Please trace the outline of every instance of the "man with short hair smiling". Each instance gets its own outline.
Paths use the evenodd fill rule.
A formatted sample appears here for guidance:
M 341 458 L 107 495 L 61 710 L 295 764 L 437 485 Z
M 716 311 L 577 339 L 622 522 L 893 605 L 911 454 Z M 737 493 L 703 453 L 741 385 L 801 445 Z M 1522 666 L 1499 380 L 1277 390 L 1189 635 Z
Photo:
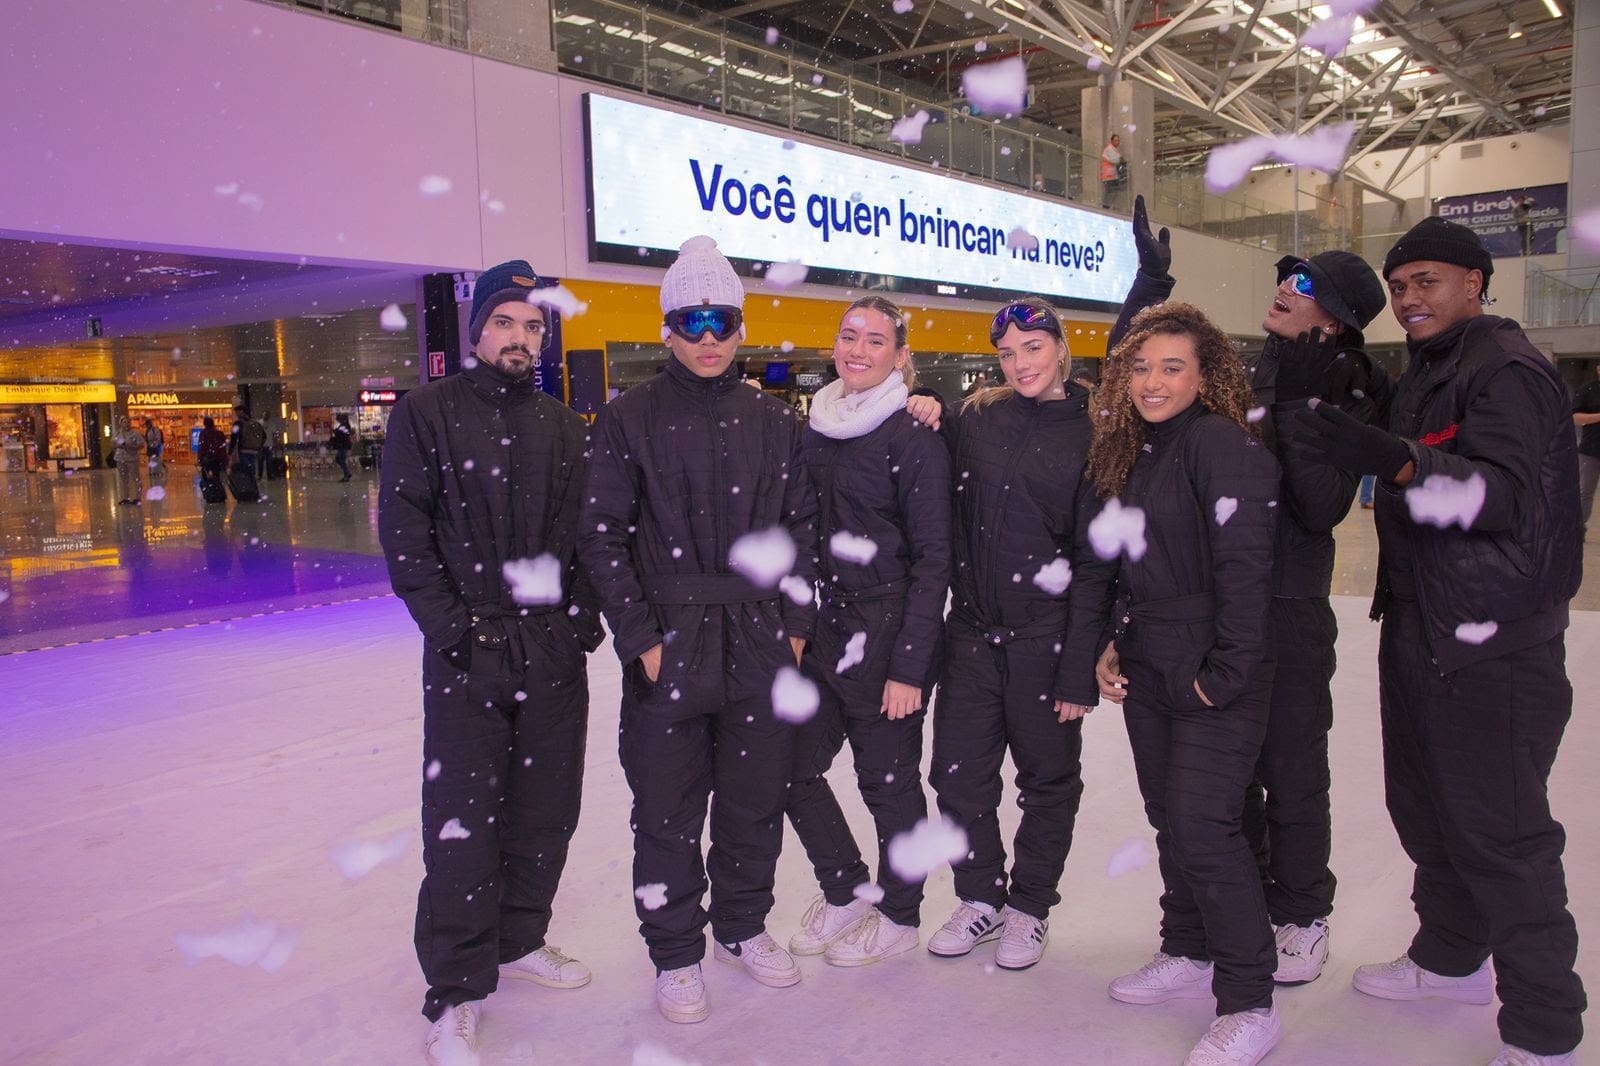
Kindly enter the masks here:
M 588 707 L 585 655 L 602 641 L 597 599 L 575 568 L 576 532 L 586 466 L 587 430 L 579 415 L 534 386 L 533 373 L 549 334 L 545 308 L 534 302 L 539 279 L 527 262 L 516 259 L 485 271 L 475 282 L 469 330 L 477 358 L 465 360 L 463 372 L 411 389 L 396 405 L 388 423 L 378 525 L 392 584 L 423 633 L 423 880 L 418 899 L 414 943 L 429 988 L 422 1012 L 433 1024 L 424 1046 L 431 1063 L 475 1062 L 480 1003 L 506 977 L 552 988 L 576 988 L 590 982 L 590 970 L 544 940 L 579 809 Z M 537 588 L 513 588 L 513 580 L 530 560 L 549 560 L 550 572 Z
M 1416 866 L 1412 896 L 1420 926 L 1407 952 L 1393 962 L 1358 967 L 1353 984 L 1365 994 L 1392 1000 L 1439 998 L 1486 1005 L 1498 991 L 1503 1048 L 1493 1064 L 1569 1063 L 1581 1038 L 1585 993 L 1574 968 L 1579 937 L 1567 904 L 1562 854 L 1565 835 L 1548 808 L 1547 782 L 1573 702 L 1563 647 L 1569 602 L 1581 577 L 1576 454 L 1565 385 L 1513 320 L 1483 313 L 1493 262 L 1475 232 L 1432 216 L 1404 234 L 1383 263 L 1392 309 L 1407 334 L 1411 361 L 1398 389 L 1388 431 L 1364 425 L 1327 403 L 1294 415 L 1289 448 L 1312 459 L 1378 478 L 1376 518 L 1381 560 L 1372 617 L 1381 618 L 1379 676 L 1387 803 L 1401 843 Z

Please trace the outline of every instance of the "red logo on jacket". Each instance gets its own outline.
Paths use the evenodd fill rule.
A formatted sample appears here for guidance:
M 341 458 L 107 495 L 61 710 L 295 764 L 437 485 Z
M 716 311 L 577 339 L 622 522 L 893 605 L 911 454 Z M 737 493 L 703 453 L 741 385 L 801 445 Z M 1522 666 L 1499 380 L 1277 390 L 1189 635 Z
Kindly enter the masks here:
M 1427 434 L 1420 438 L 1419 443 L 1425 446 L 1437 446 L 1454 439 L 1458 431 L 1459 423 L 1454 423 L 1443 430 Z

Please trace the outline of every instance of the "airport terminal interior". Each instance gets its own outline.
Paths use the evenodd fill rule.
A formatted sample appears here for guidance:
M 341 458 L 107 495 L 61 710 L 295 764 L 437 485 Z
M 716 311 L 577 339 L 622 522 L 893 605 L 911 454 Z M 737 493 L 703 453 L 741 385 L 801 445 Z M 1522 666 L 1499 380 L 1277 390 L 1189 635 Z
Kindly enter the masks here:
M 387 420 L 405 393 L 471 365 L 468 313 L 477 275 L 502 260 L 527 258 L 551 293 L 552 341 L 541 354 L 537 386 L 587 419 L 667 364 L 657 287 L 683 240 L 711 233 L 745 279 L 744 378 L 802 416 L 829 380 L 839 317 L 859 295 L 884 294 L 906 309 L 919 382 L 953 403 L 1002 375 L 987 333 L 996 307 L 1027 293 L 1057 305 L 1075 376 L 1099 383 L 1110 329 L 1137 263 L 1130 219 L 1135 195 L 1170 233 L 1177 298 L 1202 306 L 1249 358 L 1261 350 L 1279 259 L 1348 248 L 1376 267 L 1399 235 L 1431 213 L 1472 226 L 1494 258 L 1490 312 L 1517 320 L 1576 397 L 1600 372 L 1600 0 L 165 0 L 160 4 L 0 5 L 0 455 L 0 804 L 9 812 L 0 943 L 13 1009 L 0 1060 L 33 1063 L 424 1062 L 412 922 L 422 862 L 418 823 L 423 641 L 391 586 L 377 533 Z M 589 657 L 590 712 L 583 807 L 550 938 L 596 971 L 589 988 L 504 988 L 486 1003 L 482 1062 L 608 1064 L 1168 1063 L 1180 1061 L 1213 1005 L 1128 1006 L 1108 1000 L 1104 986 L 1154 949 L 1160 880 L 1118 707 L 1103 702 L 1085 725 L 1083 805 L 1045 960 L 1025 973 L 918 953 L 854 971 L 805 960 L 799 987 L 772 990 L 708 959 L 709 1023 L 675 1027 L 658 1016 L 633 906 L 628 792 L 616 751 L 622 669 L 609 641 Z M 1487 1063 L 1498 1047 L 1494 1007 L 1379 1002 L 1351 991 L 1353 968 L 1399 954 L 1412 935 L 1411 870 L 1384 807 L 1374 623 L 1367 616 L 1379 559 L 1373 511 L 1355 503 L 1335 532 L 1334 935 L 1324 976 L 1276 995 L 1286 1035 L 1269 1062 L 1336 1065 Z M 1551 778 L 1585 980 L 1600 983 L 1600 578 L 1600 529 L 1590 524 L 1566 644 L 1575 710 Z M 258 499 L 206 498 L 198 455 L 201 428 L 263 427 Z M 783 942 L 816 892 L 806 858 L 788 831 L 769 928 Z M 1367 351 L 1394 376 L 1407 367 L 1406 335 L 1386 308 L 1366 331 Z M 830 773 L 859 841 L 873 835 L 844 755 Z M 955 903 L 944 869 L 928 878 L 924 933 Z M 113 443 L 124 425 L 163 446 L 132 453 L 133 489 Z M 341 419 L 355 434 L 344 466 L 329 441 Z M 1017 825 L 1010 765 L 1002 826 Z

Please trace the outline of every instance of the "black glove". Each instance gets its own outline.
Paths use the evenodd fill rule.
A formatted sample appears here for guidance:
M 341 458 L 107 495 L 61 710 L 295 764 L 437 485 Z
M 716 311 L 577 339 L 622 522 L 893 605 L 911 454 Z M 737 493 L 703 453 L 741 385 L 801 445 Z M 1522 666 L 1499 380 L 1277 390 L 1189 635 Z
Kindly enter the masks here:
M 1412 459 L 1411 452 L 1404 440 L 1386 431 L 1363 423 L 1332 404 L 1317 402 L 1314 406 L 1295 414 L 1289 423 L 1287 447 L 1294 456 L 1308 462 L 1334 466 L 1359 474 L 1372 474 L 1390 482 Z
M 1172 257 L 1169 228 L 1162 227 L 1158 236 L 1152 234 L 1143 197 L 1139 195 L 1135 199 L 1132 221 L 1132 230 L 1138 254 L 1140 272 L 1157 279 L 1168 279 Z
M 1279 344 L 1279 360 L 1276 382 L 1276 399 L 1280 402 L 1304 400 L 1314 396 L 1323 398 L 1329 369 L 1337 359 L 1340 349 L 1340 341 L 1337 335 L 1323 336 L 1321 329 L 1314 329 L 1308 333 L 1302 333 L 1292 342 Z

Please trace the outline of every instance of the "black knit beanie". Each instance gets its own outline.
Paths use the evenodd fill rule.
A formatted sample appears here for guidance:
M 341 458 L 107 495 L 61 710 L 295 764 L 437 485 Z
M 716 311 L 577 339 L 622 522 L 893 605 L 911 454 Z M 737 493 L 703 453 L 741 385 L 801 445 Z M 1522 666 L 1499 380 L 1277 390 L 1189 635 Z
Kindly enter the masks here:
M 539 284 L 539 277 L 526 260 L 515 260 L 499 264 L 485 271 L 475 280 L 469 327 L 469 336 L 473 344 L 478 344 L 483 327 L 493 310 L 501 304 L 510 301 L 526 301 L 528 296 Z
M 1363 259 L 1351 252 L 1336 250 L 1321 253 L 1308 259 L 1292 256 L 1284 256 L 1276 263 L 1279 284 L 1292 273 L 1302 268 L 1311 279 L 1315 302 L 1336 320 L 1352 330 L 1362 330 L 1382 311 L 1387 302 L 1387 296 L 1374 271 Z
M 1407 231 L 1390 250 L 1384 261 L 1383 274 L 1385 280 L 1398 267 L 1416 261 L 1443 262 L 1481 271 L 1484 279 L 1482 294 L 1486 295 L 1494 267 L 1491 256 L 1476 233 L 1468 227 L 1436 216 L 1429 216 Z

